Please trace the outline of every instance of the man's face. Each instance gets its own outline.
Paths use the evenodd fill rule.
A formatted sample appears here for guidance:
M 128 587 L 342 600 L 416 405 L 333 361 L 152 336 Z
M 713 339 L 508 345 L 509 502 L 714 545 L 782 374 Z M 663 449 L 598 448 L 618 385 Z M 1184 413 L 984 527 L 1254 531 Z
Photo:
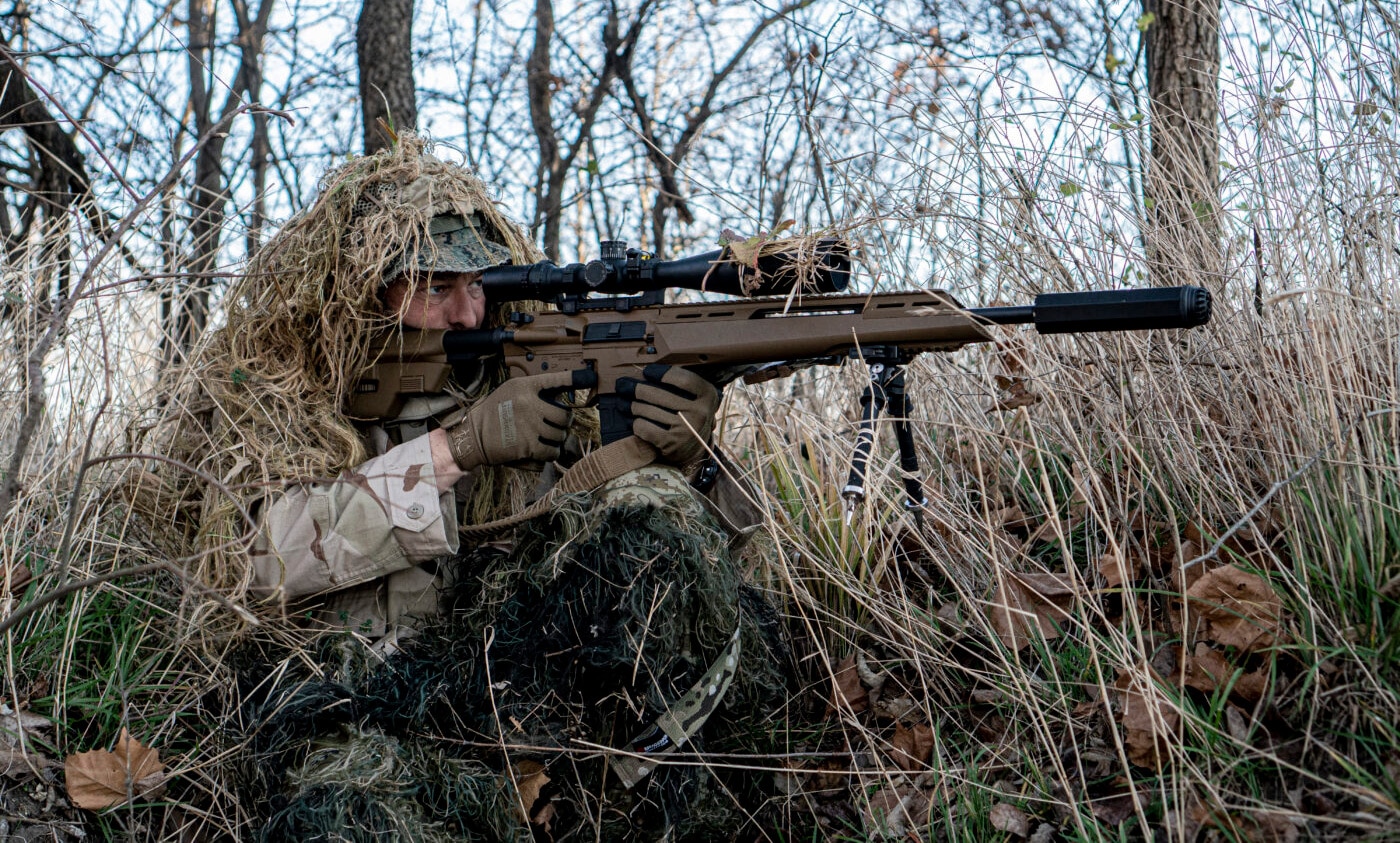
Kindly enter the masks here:
M 481 284 L 481 273 L 432 272 L 401 275 L 388 286 L 384 297 L 390 313 L 403 313 L 401 323 L 403 327 L 427 330 L 457 330 L 478 328 L 484 323 L 486 303 Z

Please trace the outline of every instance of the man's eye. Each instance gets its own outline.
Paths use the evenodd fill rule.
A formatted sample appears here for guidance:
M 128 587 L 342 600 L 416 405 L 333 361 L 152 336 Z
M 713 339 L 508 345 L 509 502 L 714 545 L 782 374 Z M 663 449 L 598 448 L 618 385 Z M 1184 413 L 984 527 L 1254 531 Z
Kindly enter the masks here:
M 451 290 L 451 285 L 430 285 L 428 289 L 430 295 L 437 296 L 444 296 L 449 294 Z

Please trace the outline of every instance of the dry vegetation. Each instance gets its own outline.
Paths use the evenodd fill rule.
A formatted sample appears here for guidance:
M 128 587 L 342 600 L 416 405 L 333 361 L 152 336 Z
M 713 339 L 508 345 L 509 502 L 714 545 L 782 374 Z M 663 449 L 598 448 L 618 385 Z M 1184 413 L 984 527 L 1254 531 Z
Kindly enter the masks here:
M 914 424 L 929 502 L 920 519 L 904 513 L 892 440 L 872 463 L 871 498 L 849 513 L 841 499 L 862 378 L 860 366 L 808 371 L 776 384 L 730 390 L 722 440 L 759 489 L 775 554 L 752 575 L 788 616 L 804 684 L 788 720 L 757 742 L 782 752 L 713 754 L 696 763 L 764 768 L 792 828 L 857 840 L 1400 840 L 1400 315 L 1394 293 L 1400 258 L 1395 195 L 1400 159 L 1386 108 L 1349 108 L 1316 92 L 1328 149 L 1269 128 L 1269 101 L 1235 115 L 1225 133 L 1253 151 L 1232 154 L 1225 277 L 1175 278 L 1216 290 L 1216 319 L 1204 330 L 1127 336 L 1042 338 L 1005 328 L 998 344 L 920 360 L 910 368 Z M 146 839 L 235 830 L 247 819 L 219 763 L 232 750 L 222 726 L 203 717 L 229 679 L 222 661 L 246 615 L 182 574 L 192 561 L 152 555 L 161 542 L 128 514 L 112 477 L 151 458 L 128 453 L 155 361 L 153 297 L 102 268 L 76 282 L 72 313 L 55 310 L 40 293 L 60 266 L 37 254 L 6 278 L 0 358 L 0 454 L 7 463 L 24 424 L 34 424 L 20 489 L 2 516 L 0 622 L 5 638 L 0 740 L 4 827 Z M 948 208 L 884 214 L 863 231 L 912 230 L 961 250 L 976 238 L 997 268 L 992 277 L 948 277 L 968 304 L 1025 300 L 1042 289 L 1102 287 L 1141 268 L 1129 200 L 1090 188 L 1103 161 L 1089 159 L 1033 197 L 1009 189 L 968 217 Z M 1013 157 L 957 146 L 948 159 L 997 174 L 1009 186 L 1031 159 L 1053 170 L 1063 159 L 1021 137 Z M 120 806 L 98 814 L 68 808 L 74 768 L 85 773 Z M 114 780 L 75 753 L 116 748 L 115 769 L 140 768 Z M 24 362 L 45 342 L 39 391 Z M 123 730 L 161 757 L 134 760 Z M 899 259 L 872 247 L 873 264 L 895 274 Z M 48 411 L 38 419 L 32 396 L 43 393 Z

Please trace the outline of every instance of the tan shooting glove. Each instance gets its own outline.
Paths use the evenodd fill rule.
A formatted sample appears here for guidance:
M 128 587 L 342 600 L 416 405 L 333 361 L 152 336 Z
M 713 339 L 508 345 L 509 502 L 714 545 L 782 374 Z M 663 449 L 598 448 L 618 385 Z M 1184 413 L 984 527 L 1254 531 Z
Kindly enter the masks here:
M 571 421 L 571 409 L 551 401 L 547 394 L 566 391 L 572 384 L 571 372 L 564 371 L 510 379 L 473 406 L 464 420 L 447 430 L 451 451 L 459 467 L 466 471 L 485 465 L 498 465 L 529 461 L 547 462 L 558 458 Z
M 656 448 L 663 461 L 680 466 L 688 465 L 708 453 L 706 446 L 713 432 L 720 396 L 715 386 L 697 374 L 681 367 L 654 363 L 643 370 L 644 382 L 628 378 L 619 380 L 619 393 L 632 398 L 630 411 L 634 417 L 633 434 Z

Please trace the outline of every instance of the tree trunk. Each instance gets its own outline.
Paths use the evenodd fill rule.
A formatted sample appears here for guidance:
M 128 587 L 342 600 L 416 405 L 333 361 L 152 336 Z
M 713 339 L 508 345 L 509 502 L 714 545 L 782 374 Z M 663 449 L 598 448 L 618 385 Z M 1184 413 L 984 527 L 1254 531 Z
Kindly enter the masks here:
M 1221 234 L 1218 217 L 1219 193 L 1218 81 L 1220 66 L 1219 31 L 1221 0 L 1145 0 L 1144 32 L 1150 100 L 1150 155 L 1145 182 L 1146 218 L 1145 240 L 1151 284 L 1165 286 L 1193 282 L 1217 290 L 1222 284 Z
M 392 139 L 378 126 L 381 119 L 395 132 L 416 129 L 417 111 L 412 52 L 412 34 L 413 0 L 363 0 L 356 31 L 356 41 L 365 152 L 371 154 L 390 145 Z
M 211 294 L 226 213 L 228 186 L 223 168 L 228 122 L 238 110 L 250 83 L 261 84 L 261 52 L 274 0 L 262 0 L 255 17 L 249 18 L 244 4 L 233 3 L 239 31 L 240 65 L 237 73 L 229 82 L 221 111 L 214 113 L 213 93 L 205 76 L 213 65 L 216 46 L 215 0 L 188 0 L 187 15 L 189 30 L 188 65 L 191 90 L 190 101 L 197 136 L 207 139 L 196 155 L 194 178 L 188 197 L 190 250 L 186 266 L 187 282 L 172 289 L 161 310 L 170 317 L 165 340 L 165 360 L 171 361 L 187 352 L 202 333 L 208 321 Z
M 66 133 L 35 94 L 16 59 L 7 50 L 0 62 L 0 133 L 12 128 L 21 128 L 27 136 L 36 167 L 17 231 L 12 227 L 5 238 L 4 247 L 12 263 L 17 260 L 17 251 L 27 240 L 31 226 L 38 220 L 44 227 L 44 251 L 51 258 L 65 256 L 69 247 L 69 210 L 77 201 L 90 198 L 90 188 L 83 158 L 72 138 Z M 66 295 L 66 261 L 59 261 L 59 286 L 53 293 L 61 298 Z
M 536 177 L 537 208 L 533 228 L 544 225 L 544 253 L 551 260 L 559 260 L 559 253 L 565 166 L 559 150 L 560 145 L 551 110 L 555 81 L 552 73 L 550 52 L 555 30 L 554 10 L 551 0 L 536 0 L 534 42 L 526 68 L 526 81 L 531 122 L 539 149 Z

